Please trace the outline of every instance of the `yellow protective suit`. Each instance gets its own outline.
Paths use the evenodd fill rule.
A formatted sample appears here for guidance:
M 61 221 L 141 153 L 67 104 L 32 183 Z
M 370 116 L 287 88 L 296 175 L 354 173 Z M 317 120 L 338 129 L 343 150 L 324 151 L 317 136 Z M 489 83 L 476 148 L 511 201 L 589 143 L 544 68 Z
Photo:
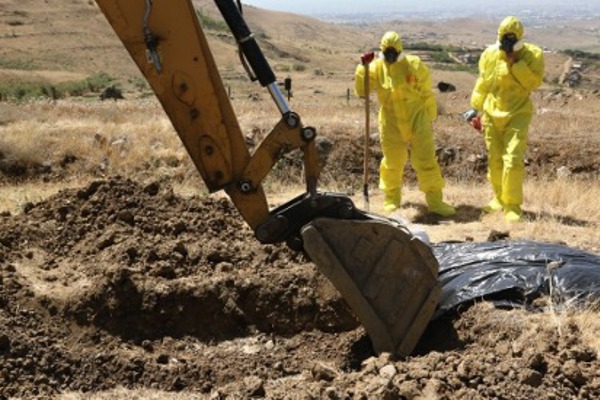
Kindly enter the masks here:
M 483 131 L 488 153 L 488 179 L 491 184 L 495 197 L 484 210 L 491 211 L 503 209 L 507 220 L 516 222 L 521 216 L 521 206 L 523 198 L 524 159 L 527 146 L 528 130 L 533 114 L 533 106 L 530 96 L 531 92 L 541 85 L 544 72 L 543 51 L 535 45 L 523 42 L 524 34 L 524 27 L 517 18 L 510 16 L 503 20 L 498 29 L 498 41 L 507 33 L 514 33 L 519 40 L 521 48 L 515 51 L 515 61 L 511 61 L 497 43 L 484 51 L 479 62 L 479 74 L 471 98 L 471 106 L 475 109 L 483 112 Z
M 370 89 L 376 91 L 379 105 L 378 124 L 383 157 L 380 166 L 380 174 L 379 187 L 385 192 L 385 210 L 392 211 L 400 206 L 403 175 L 405 165 L 408 160 L 410 147 L 410 162 L 416 173 L 420 190 L 426 193 L 427 203 L 430 211 L 446 216 L 454 214 L 455 209 L 443 202 L 441 191 L 445 184 L 436 158 L 432 122 L 437 116 L 437 106 L 431 87 L 429 68 L 416 56 L 403 54 L 395 63 L 388 63 L 381 56 L 369 64 Z M 401 39 L 396 32 L 388 32 L 382 37 L 380 46 L 382 51 L 392 46 L 400 53 L 403 49 Z M 355 70 L 355 94 L 361 97 L 366 96 L 364 88 L 365 67 L 361 63 Z

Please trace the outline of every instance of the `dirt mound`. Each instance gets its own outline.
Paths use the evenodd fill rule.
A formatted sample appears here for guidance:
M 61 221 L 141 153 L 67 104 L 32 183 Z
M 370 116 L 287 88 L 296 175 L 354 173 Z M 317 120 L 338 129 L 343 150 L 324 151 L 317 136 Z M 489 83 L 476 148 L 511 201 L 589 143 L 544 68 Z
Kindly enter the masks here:
M 117 386 L 200 392 L 212 397 L 325 398 L 409 398 L 431 395 L 447 398 L 501 397 L 508 398 L 594 398 L 600 396 L 600 366 L 595 352 L 582 344 L 576 325 L 569 325 L 561 331 L 526 312 L 497 310 L 485 304 L 474 307 L 456 319 L 432 322 L 414 357 L 397 361 L 384 354 L 375 358 L 364 331 L 333 287 L 302 254 L 294 253 L 282 245 L 261 246 L 228 200 L 213 198 L 182 198 L 157 182 L 144 186 L 119 177 L 95 182 L 80 190 L 67 190 L 39 204 L 28 204 L 21 215 L 0 217 L 0 398 L 44 396 L 71 390 L 86 392 L 111 389 Z M 535 331 L 523 331 L 522 326 L 535 326 Z
M 329 283 L 316 273 L 314 267 L 300 254 L 293 253 L 285 247 L 260 245 L 227 199 L 182 199 L 155 183 L 142 187 L 130 181 L 118 179 L 96 181 L 83 190 L 65 191 L 43 203 L 26 205 L 24 214 L 14 217 L 5 216 L 0 237 L 0 258 L 5 266 L 2 270 L 4 321 L 4 352 L 9 394 L 29 393 L 26 382 L 47 383 L 46 390 L 68 387 L 87 390 L 111 386 L 99 382 L 105 378 L 112 382 L 130 360 L 101 361 L 106 370 L 94 384 L 90 376 L 71 376 L 73 371 L 83 371 L 90 345 L 104 347 L 96 341 L 128 342 L 144 348 L 153 347 L 147 342 L 171 337 L 180 339 L 188 335 L 201 342 L 215 342 L 259 333 L 289 335 L 315 330 L 338 332 L 354 329 L 358 324 Z M 73 334 L 80 338 L 81 347 L 68 348 Z M 57 363 L 66 366 L 69 372 L 51 371 Z M 45 360 L 43 367 L 28 365 L 34 360 Z M 62 328 L 51 321 L 57 319 L 67 324 Z M 76 328 L 67 328 L 70 322 L 76 322 Z

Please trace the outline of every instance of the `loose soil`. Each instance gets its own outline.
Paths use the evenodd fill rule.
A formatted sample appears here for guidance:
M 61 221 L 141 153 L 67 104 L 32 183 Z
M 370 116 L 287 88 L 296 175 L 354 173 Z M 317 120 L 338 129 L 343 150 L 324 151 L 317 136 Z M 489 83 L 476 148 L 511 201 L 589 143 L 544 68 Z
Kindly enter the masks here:
M 387 354 L 375 355 L 365 332 L 334 288 L 303 255 L 280 245 L 260 245 L 228 200 L 208 197 L 181 198 L 169 187 L 155 182 L 144 186 L 127 179 L 117 177 L 93 182 L 82 189 L 65 190 L 39 204 L 28 204 L 20 215 L 3 214 L 0 225 L 0 397 L 42 398 L 66 391 L 100 391 L 118 387 L 197 392 L 211 398 L 368 398 L 387 399 L 410 398 L 598 398 L 600 394 L 600 363 L 594 350 L 586 347 L 575 324 L 569 324 L 560 331 L 550 324 L 531 322 L 544 317 L 521 311 L 498 310 L 485 303 L 476 305 L 455 318 L 432 321 L 412 358 L 396 359 Z

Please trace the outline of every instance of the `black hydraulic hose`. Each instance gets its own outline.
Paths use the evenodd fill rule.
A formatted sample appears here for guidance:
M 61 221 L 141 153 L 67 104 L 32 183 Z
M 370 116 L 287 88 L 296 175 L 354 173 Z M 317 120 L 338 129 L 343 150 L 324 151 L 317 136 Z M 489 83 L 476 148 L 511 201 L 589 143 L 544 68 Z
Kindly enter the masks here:
M 277 80 L 268 62 L 264 56 L 254 37 L 243 18 L 240 11 L 233 0 L 214 0 L 217 6 L 239 45 L 243 53 L 257 78 L 264 88 Z

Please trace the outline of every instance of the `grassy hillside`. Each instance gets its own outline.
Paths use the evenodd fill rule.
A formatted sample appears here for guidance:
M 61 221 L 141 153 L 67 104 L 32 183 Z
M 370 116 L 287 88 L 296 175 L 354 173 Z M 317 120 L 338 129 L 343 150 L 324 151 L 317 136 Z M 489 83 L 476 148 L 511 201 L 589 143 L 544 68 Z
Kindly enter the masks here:
M 91 75 L 103 72 L 113 76 L 129 78 L 138 74 L 137 70 L 93 0 L 5 0 L 0 5 L 0 68 L 6 76 L 14 70 L 29 71 L 54 82 L 79 78 L 78 74 Z M 302 70 L 320 70 L 330 72 L 352 70 L 360 53 L 377 45 L 381 33 L 389 29 L 399 30 L 408 44 L 422 42 L 479 48 L 495 40 L 496 21 L 485 20 L 421 21 L 395 21 L 366 26 L 351 26 L 329 23 L 307 17 L 287 13 L 270 11 L 250 6 L 243 6 L 244 16 L 275 70 L 281 73 Z M 241 71 L 233 40 L 212 0 L 193 0 L 220 68 L 225 71 Z M 528 39 L 549 47 L 590 49 L 597 40 L 597 34 L 590 27 L 590 23 L 564 24 L 573 28 L 558 37 L 546 27 L 528 27 Z M 17 78 L 23 78 L 27 74 L 22 72 Z
M 90 0 L 61 0 L 52 2 L 35 0 L 6 0 L 0 6 L 0 69 L 35 71 L 62 71 L 91 74 L 103 72 L 113 75 L 136 75 L 137 71 L 95 3 Z M 358 53 L 370 41 L 358 29 L 338 26 L 313 19 L 285 13 L 267 11 L 248 6 L 243 9 L 249 25 L 259 39 L 268 58 L 272 60 L 275 67 L 282 69 L 305 68 L 310 65 L 316 68 L 331 68 L 340 65 L 339 54 L 353 50 Z M 201 1 L 195 0 L 195 4 L 220 67 L 227 69 L 239 64 L 232 37 L 224 24 L 213 3 L 207 0 Z M 58 80 L 72 78 L 67 75 L 46 74 L 48 79 Z

